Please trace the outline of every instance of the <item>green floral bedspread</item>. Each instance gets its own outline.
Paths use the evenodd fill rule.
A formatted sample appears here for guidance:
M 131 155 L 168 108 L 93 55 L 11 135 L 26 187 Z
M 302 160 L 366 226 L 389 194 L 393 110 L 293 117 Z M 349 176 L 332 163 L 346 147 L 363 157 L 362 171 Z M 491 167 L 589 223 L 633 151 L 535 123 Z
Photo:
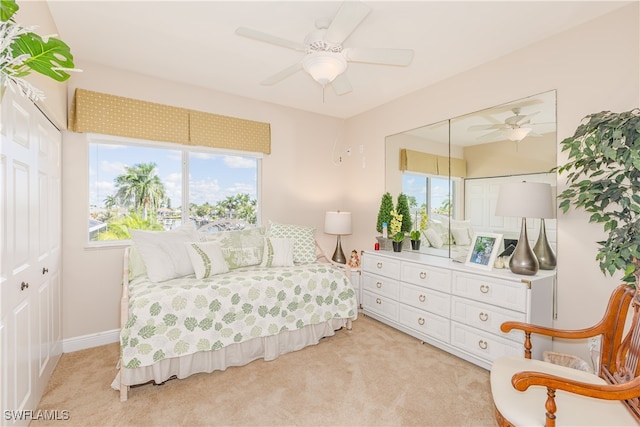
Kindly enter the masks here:
M 216 350 L 231 344 L 277 334 L 281 331 L 299 329 L 306 325 L 320 323 L 333 318 L 357 318 L 357 304 L 354 289 L 346 275 L 340 270 L 328 264 L 313 263 L 291 267 L 245 267 L 202 280 L 189 276 L 155 284 L 142 277 L 130 283 L 129 319 L 121 332 L 121 351 L 122 367 L 131 368 L 151 365 L 160 360 L 207 350 Z

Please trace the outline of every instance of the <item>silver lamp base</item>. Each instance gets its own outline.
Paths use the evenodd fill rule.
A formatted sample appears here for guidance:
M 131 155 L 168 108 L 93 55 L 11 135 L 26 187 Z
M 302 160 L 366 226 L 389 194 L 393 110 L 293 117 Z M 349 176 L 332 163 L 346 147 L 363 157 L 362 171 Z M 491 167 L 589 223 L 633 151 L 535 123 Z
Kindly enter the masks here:
M 509 262 L 509 268 L 513 273 L 523 275 L 535 275 L 539 269 L 539 263 L 534 253 L 529 244 L 526 228 L 526 219 L 522 217 L 522 226 L 519 240 Z
M 533 251 L 539 263 L 539 268 L 542 270 L 551 270 L 555 269 L 557 264 L 556 257 L 547 239 L 545 223 L 544 219 L 541 219 L 541 223 L 539 236 L 537 241 L 533 249 Z
M 337 263 L 346 264 L 346 260 L 347 261 L 341 246 L 341 239 L 339 234 L 337 237 L 337 243 L 336 248 L 333 255 L 332 260 Z

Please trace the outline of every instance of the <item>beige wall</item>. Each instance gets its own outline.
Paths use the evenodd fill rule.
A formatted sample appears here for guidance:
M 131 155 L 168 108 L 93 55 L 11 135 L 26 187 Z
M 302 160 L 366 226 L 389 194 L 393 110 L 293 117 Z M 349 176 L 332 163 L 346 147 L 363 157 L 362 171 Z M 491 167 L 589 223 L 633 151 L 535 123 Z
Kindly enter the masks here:
M 273 154 L 265 158 L 262 171 L 262 222 L 270 220 L 314 225 L 321 244 L 328 252 L 332 251 L 335 239 L 322 233 L 323 214 L 328 209 L 352 210 L 354 234 L 343 239 L 343 249 L 371 249 L 375 240 L 375 224 L 381 196 L 385 188 L 385 136 L 553 89 L 557 90 L 558 140 L 573 133 L 581 118 L 590 113 L 603 110 L 623 111 L 640 105 L 639 12 L 637 3 L 589 23 L 345 121 L 321 116 L 185 85 L 177 84 L 89 63 L 77 63 L 85 72 L 73 76 L 69 83 L 68 97 L 78 87 L 216 113 L 272 123 Z M 66 340 L 117 329 L 122 249 L 86 249 L 85 226 L 87 215 L 87 147 L 84 135 L 65 132 L 63 146 L 63 335 Z M 603 276 L 594 260 L 597 247 L 594 242 L 603 237 L 598 227 L 587 224 L 587 215 L 581 212 L 571 212 L 558 218 L 558 327 L 582 327 L 596 320 L 602 312 L 611 289 L 617 281 Z M 47 89 L 48 109 L 56 122 L 64 123 L 65 118 L 58 118 L 66 108 L 67 99 L 56 95 L 60 89 L 60 85 Z M 332 145 L 338 136 L 338 153 L 350 145 L 354 153 L 336 166 L 332 157 Z M 48 25 L 52 22 L 47 10 L 37 9 L 26 24 Z M 21 16 L 26 17 L 27 2 L 22 2 Z M 560 178 L 559 191 L 565 186 Z M 558 151 L 560 161 L 566 158 Z
M 351 185 L 346 195 L 354 220 L 354 238 L 350 243 L 357 248 L 372 249 L 375 241 L 375 227 L 380 198 L 384 190 L 384 144 L 386 136 L 553 89 L 557 90 L 558 141 L 574 133 L 581 119 L 589 113 L 605 110 L 624 111 L 640 106 L 639 9 L 636 3 L 596 20 L 414 93 L 348 120 L 347 125 L 348 142 L 353 146 L 364 145 L 367 167 L 363 170 L 355 159 L 349 159 L 349 181 Z M 558 328 L 584 327 L 596 321 L 603 314 L 609 294 L 618 281 L 602 275 L 595 260 L 597 247 L 595 242 L 602 239 L 603 235 L 598 226 L 588 224 L 588 216 L 582 212 L 572 211 L 566 215 L 558 213 Z M 567 344 L 555 343 L 559 350 L 573 350 L 580 355 L 586 351 L 586 345 L 570 348 Z M 561 177 L 558 181 L 558 192 L 566 187 Z M 565 154 L 558 151 L 559 163 L 566 160 Z

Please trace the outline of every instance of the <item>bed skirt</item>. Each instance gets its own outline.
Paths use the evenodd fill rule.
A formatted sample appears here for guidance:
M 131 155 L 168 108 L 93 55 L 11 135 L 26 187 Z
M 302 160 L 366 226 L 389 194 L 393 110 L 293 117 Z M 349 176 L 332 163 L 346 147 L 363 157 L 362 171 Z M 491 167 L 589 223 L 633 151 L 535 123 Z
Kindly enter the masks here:
M 309 325 L 297 330 L 286 331 L 277 335 L 252 339 L 248 341 L 227 346 L 219 350 L 199 352 L 179 357 L 164 359 L 153 365 L 137 368 L 120 368 L 111 386 L 116 390 L 120 390 L 121 386 L 129 386 L 143 384 L 152 381 L 159 384 L 175 376 L 179 379 L 183 379 L 195 373 L 210 373 L 217 370 L 224 370 L 228 367 L 245 365 L 260 358 L 268 361 L 276 359 L 279 355 L 298 350 L 308 346 L 317 344 L 322 338 L 335 335 L 335 331 L 346 326 L 349 319 L 332 319 L 324 323 Z

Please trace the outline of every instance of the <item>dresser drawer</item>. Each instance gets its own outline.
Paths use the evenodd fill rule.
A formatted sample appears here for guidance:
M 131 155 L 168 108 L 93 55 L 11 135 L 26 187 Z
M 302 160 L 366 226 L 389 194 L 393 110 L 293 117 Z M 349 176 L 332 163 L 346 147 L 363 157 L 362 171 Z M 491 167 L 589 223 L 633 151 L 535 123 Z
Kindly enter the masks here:
M 527 286 L 523 283 L 519 281 L 511 281 L 477 275 L 473 275 L 456 272 L 453 277 L 452 294 L 521 312 L 526 312 L 527 306 Z
M 449 293 L 451 292 L 451 271 L 409 262 L 403 262 L 401 268 L 401 281 L 410 283 Z
M 397 300 L 399 296 L 399 282 L 385 277 L 368 273 L 363 273 L 362 280 L 363 290 L 368 290 L 377 294 L 380 294 Z
M 399 308 L 399 323 L 420 332 L 421 334 L 430 336 L 446 343 L 449 343 L 450 326 L 450 322 L 448 318 L 442 317 L 401 304 Z
M 400 279 L 400 260 L 391 259 L 377 256 L 368 253 L 363 256 L 362 265 L 362 270 L 364 271 L 394 279 Z
M 522 356 L 523 352 L 523 345 L 507 339 L 501 338 L 490 333 L 451 321 L 451 344 L 454 346 L 491 362 L 500 357 L 505 355 Z
M 451 307 L 451 319 L 460 323 L 485 331 L 490 332 L 498 336 L 510 339 L 519 343 L 524 342 L 524 335 L 522 331 L 513 331 L 508 334 L 503 333 L 500 329 L 500 325 L 506 321 L 525 321 L 525 313 L 504 309 L 494 306 L 454 296 L 453 295 Z
M 363 310 L 371 312 L 382 316 L 394 321 L 398 321 L 398 302 L 390 299 L 390 298 L 372 293 L 365 290 L 363 293 Z
M 423 310 L 442 316 L 449 317 L 450 313 L 450 307 L 451 295 L 429 289 L 424 288 L 406 283 L 401 283 L 400 288 L 400 302 L 414 307 Z

